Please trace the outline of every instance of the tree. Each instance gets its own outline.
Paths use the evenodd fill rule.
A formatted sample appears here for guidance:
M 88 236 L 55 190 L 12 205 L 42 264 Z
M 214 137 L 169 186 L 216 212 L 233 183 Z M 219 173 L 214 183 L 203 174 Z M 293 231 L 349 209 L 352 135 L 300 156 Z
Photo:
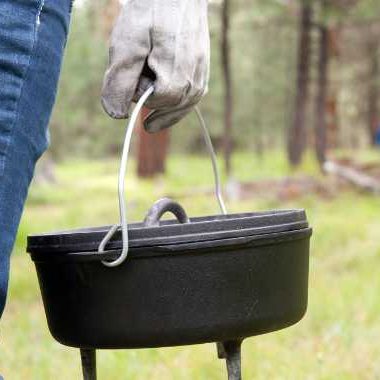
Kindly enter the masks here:
M 230 18 L 230 0 L 224 0 L 222 7 L 222 24 L 221 47 L 221 59 L 223 71 L 225 91 L 224 98 L 224 151 L 225 169 L 227 176 L 230 176 L 232 169 L 231 164 L 232 142 L 233 105 L 233 92 L 232 85 L 231 62 L 230 44 L 229 40 Z
M 375 145 L 376 141 L 376 134 L 379 122 L 380 122 L 379 107 L 379 77 L 380 73 L 379 54 L 379 44 L 378 39 L 379 37 L 371 33 L 369 37 L 368 46 L 369 68 L 368 93 L 368 118 L 367 120 L 369 140 L 371 145 Z
M 288 137 L 288 155 L 289 161 L 292 166 L 296 166 L 300 164 L 302 159 L 302 156 L 306 146 L 306 109 L 309 96 L 309 84 L 310 80 L 309 76 L 310 66 L 311 38 L 313 12 L 310 2 L 307 0 L 303 0 L 301 6 L 301 10 L 299 28 L 298 59 L 298 65 L 296 87 L 296 92 L 294 108 L 294 114 Z
M 318 46 L 319 54 L 318 67 L 317 92 L 315 106 L 315 143 L 316 157 L 322 169 L 326 159 L 327 138 L 326 121 L 326 110 L 329 80 L 328 69 L 330 55 L 329 40 L 329 29 L 325 22 L 321 21 L 318 26 Z M 325 13 L 326 7 L 326 0 L 321 0 L 321 14 Z
M 142 122 L 143 118 L 151 111 L 144 107 L 140 120 L 140 124 L 138 128 L 139 132 L 139 137 L 137 157 L 137 175 L 144 178 L 153 177 L 158 174 L 165 172 L 165 164 L 169 142 L 169 130 L 165 129 L 159 132 L 152 134 L 146 132 L 143 127 Z

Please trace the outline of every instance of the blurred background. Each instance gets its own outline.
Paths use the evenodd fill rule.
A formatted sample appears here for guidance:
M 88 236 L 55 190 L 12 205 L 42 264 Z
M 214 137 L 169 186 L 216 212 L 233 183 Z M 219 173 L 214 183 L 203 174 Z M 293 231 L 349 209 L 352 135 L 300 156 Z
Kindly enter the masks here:
M 200 106 L 216 147 L 228 212 L 291 208 L 305 208 L 314 230 L 311 250 L 309 311 L 301 323 L 283 331 L 247 340 L 243 346 L 244 379 L 380 379 L 380 278 L 377 268 L 380 263 L 380 74 L 380 2 L 376 0 L 212 0 L 210 6 L 212 57 L 209 92 Z M 48 331 L 33 264 L 25 251 L 27 234 L 115 223 L 118 219 L 117 175 L 126 122 L 110 120 L 102 110 L 99 98 L 108 53 L 107 40 L 121 5 L 118 0 L 78 0 L 74 7 L 71 31 L 63 67 L 56 107 L 50 124 L 51 147 L 38 166 L 18 235 L 13 258 L 9 301 L 0 328 L 0 370 L 5 379 L 80 379 L 79 352 L 56 343 Z M 140 221 L 153 202 L 163 196 L 173 197 L 183 205 L 191 217 L 219 213 L 213 194 L 212 168 L 195 115 L 189 115 L 180 125 L 155 135 L 148 135 L 141 128 L 136 132 L 126 182 L 129 219 Z M 218 361 L 214 344 L 170 349 L 98 352 L 99 379 L 225 379 L 224 362 Z

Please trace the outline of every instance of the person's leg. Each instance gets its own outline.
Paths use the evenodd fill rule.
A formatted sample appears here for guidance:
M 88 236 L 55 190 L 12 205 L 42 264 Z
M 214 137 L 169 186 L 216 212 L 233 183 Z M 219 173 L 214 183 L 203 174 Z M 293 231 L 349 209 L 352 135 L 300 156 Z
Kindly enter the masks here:
M 63 51 L 66 41 L 72 0 L 0 0 L 0 7 L 0 201 L 0 318 L 4 309 L 8 284 L 10 254 L 13 246 L 29 185 L 33 175 L 35 163 L 48 146 L 47 127 L 55 98 Z

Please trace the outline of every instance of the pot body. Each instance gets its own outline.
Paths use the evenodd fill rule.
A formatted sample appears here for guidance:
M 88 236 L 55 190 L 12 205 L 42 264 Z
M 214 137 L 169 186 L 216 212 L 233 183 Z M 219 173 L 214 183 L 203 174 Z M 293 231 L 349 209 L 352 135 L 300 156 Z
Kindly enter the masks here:
M 35 261 L 49 328 L 55 339 L 65 345 L 83 348 L 142 348 L 172 346 L 226 341 L 266 333 L 292 325 L 301 319 L 307 309 L 310 228 L 262 240 L 234 239 L 213 242 L 207 246 L 182 245 L 171 252 L 167 246 L 165 255 L 149 254 L 149 247 L 140 258 L 138 250 L 133 252 L 133 257 L 118 267 L 110 269 L 101 264 L 100 260 L 89 260 L 84 253 L 71 254 L 70 260 L 49 260 L 49 254 L 44 254 L 45 259 Z

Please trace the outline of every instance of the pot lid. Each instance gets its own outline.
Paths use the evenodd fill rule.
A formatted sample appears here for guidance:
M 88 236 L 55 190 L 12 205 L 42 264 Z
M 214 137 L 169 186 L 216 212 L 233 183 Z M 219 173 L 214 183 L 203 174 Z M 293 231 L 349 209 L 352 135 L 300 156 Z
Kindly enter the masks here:
M 158 221 L 160 214 L 155 222 L 149 221 L 149 213 L 144 223 L 133 223 L 128 225 L 129 247 L 134 248 L 150 247 L 198 242 L 207 242 L 216 240 L 236 238 L 250 236 L 271 234 L 281 232 L 293 231 L 308 228 L 308 224 L 305 210 L 277 210 L 261 212 L 206 216 L 187 219 L 185 223 L 180 223 L 176 220 L 170 220 Z M 104 227 L 84 228 L 29 236 L 27 249 L 29 253 L 53 253 L 96 252 L 101 242 L 112 226 L 102 226 Z M 121 230 L 119 228 L 106 246 L 106 250 L 117 250 L 123 247 Z

